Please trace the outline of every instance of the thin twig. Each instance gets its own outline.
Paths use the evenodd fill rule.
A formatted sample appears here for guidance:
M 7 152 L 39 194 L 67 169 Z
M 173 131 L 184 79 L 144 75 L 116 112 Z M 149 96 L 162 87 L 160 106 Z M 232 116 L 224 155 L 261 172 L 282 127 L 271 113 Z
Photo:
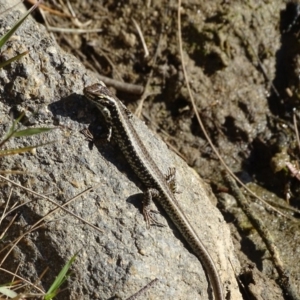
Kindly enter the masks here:
M 149 287 L 151 287 L 158 282 L 158 279 L 156 278 L 153 280 L 141 289 L 139 291 L 128 298 L 125 300 L 133 300 L 137 299 L 140 295 L 149 289 L 151 288 Z
M 144 58 L 148 57 L 149 55 L 149 53 L 147 45 L 146 45 L 144 37 L 139 25 L 138 24 L 133 17 L 132 20 L 137 30 L 139 36 L 141 40 L 144 50 L 145 54 L 144 53 Z
M 41 295 L 45 295 L 44 291 L 38 287 L 34 285 L 29 281 L 24 278 L 23 278 L 17 274 L 16 274 L 12 272 L 10 272 L 10 271 L 0 267 L 0 271 L 2 271 L 16 277 L 17 278 L 25 282 L 29 285 L 40 291 L 40 292 L 44 294 Z
M 65 203 L 62 205 L 59 204 L 50 198 L 38 193 L 34 192 L 34 191 L 23 186 L 18 184 L 15 182 L 1 175 L 0 174 L 0 178 L 11 183 L 12 184 L 34 195 L 42 198 L 48 201 L 57 206 L 57 209 L 61 208 L 63 210 L 74 217 L 83 222 L 87 224 L 98 231 L 102 233 L 104 231 L 102 231 L 97 227 L 78 216 L 66 208 L 64 206 L 68 204 L 84 194 L 85 193 L 93 189 L 95 187 L 91 187 L 85 190 Z
M 117 90 L 123 92 L 129 93 L 137 95 L 141 95 L 143 93 L 144 87 L 140 85 L 138 85 L 122 82 L 118 81 L 108 77 L 97 74 L 97 77 L 107 85 L 113 87 Z
M 98 231 L 102 232 L 101 230 L 92 224 L 83 219 L 69 211 L 65 208 L 63 207 L 69 204 L 82 195 L 88 191 L 92 189 L 93 188 L 89 188 L 87 189 L 81 193 L 70 199 L 65 203 L 63 205 L 59 205 L 50 199 L 44 196 L 38 194 L 32 191 L 31 190 L 32 193 L 40 196 L 41 197 L 45 198 L 52 203 L 58 206 L 56 208 L 49 212 L 32 226 L 29 230 L 24 233 L 13 242 L 8 245 L 1 250 L 1 252 L 5 250 L 8 246 L 12 245 L 10 249 L 6 254 L 0 263 L 0 267 L 1 266 L 12 251 L 14 247 L 18 244 L 21 239 L 33 231 L 44 225 L 42 224 L 41 224 L 44 220 L 55 212 L 60 209 L 62 209 L 70 213 L 75 217 L 80 220 L 92 227 Z M 12 183 L 26 190 L 29 190 L 13 182 Z

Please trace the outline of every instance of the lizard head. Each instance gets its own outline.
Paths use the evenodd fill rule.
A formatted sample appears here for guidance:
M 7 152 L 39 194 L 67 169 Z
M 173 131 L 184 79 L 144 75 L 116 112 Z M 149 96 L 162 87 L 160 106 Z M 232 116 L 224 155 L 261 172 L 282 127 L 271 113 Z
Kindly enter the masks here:
M 105 108 L 109 109 L 115 106 L 116 104 L 116 99 L 105 85 L 104 83 L 100 81 L 100 82 L 84 88 L 83 92 L 86 98 L 89 100 L 98 107 L 101 111 Z

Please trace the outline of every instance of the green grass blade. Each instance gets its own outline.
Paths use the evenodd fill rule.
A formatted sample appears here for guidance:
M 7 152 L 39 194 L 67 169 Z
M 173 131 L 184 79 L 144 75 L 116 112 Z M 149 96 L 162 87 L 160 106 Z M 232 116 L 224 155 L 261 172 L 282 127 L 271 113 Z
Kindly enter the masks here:
M 19 122 L 23 117 L 25 113 L 26 112 L 22 112 L 20 116 L 15 120 L 14 121 L 12 125 L 9 129 L 3 140 L 0 143 L 0 148 L 2 147 L 4 143 L 10 139 L 15 131 L 16 131 L 16 127 Z
M 29 51 L 26 51 L 18 55 L 16 55 L 16 56 L 1 63 L 0 64 L 0 68 L 2 68 L 11 63 L 14 61 L 15 61 L 19 59 L 23 56 L 29 53 Z
M 29 136 L 42 133 L 47 132 L 54 129 L 55 128 L 46 128 L 40 127 L 42 128 L 30 128 L 22 130 L 16 131 L 10 136 L 15 137 L 20 137 Z
M 13 26 L 5 35 L 0 38 L 0 49 L 7 41 L 14 33 L 18 28 L 24 21 L 31 12 L 40 4 L 41 0 L 39 0 L 36 4 L 29 9 Z
M 72 264 L 75 260 L 77 256 L 77 254 L 75 254 L 65 265 L 58 275 L 53 283 L 49 289 L 44 297 L 45 300 L 49 300 L 53 298 L 58 292 L 59 287 L 64 283 L 70 274 L 67 274 Z

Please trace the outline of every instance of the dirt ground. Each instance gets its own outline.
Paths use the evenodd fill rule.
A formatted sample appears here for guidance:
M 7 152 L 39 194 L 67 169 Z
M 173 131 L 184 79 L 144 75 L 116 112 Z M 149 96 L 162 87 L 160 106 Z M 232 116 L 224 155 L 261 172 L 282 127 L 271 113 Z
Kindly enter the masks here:
M 300 214 L 289 209 L 299 209 L 299 192 L 298 167 L 299 148 L 296 136 L 299 99 L 299 70 L 298 37 L 300 30 L 298 22 L 299 5 L 295 2 L 253 0 L 247 1 L 199 1 L 191 0 L 182 2 L 181 14 L 184 60 L 193 94 L 201 119 L 210 138 L 225 162 L 237 176 L 262 198 L 292 218 L 283 217 L 248 195 L 252 212 L 264 221 L 280 254 L 283 263 L 293 282 L 299 281 L 299 226 L 296 218 Z M 244 271 L 240 278 L 245 299 L 285 299 L 282 293 L 277 294 L 278 275 L 265 245 L 234 200 L 220 201 L 229 190 L 221 175 L 223 167 L 205 137 L 196 119 L 183 75 L 181 58 L 179 53 L 177 7 L 177 1 L 74 1 L 70 2 L 77 19 L 57 16 L 50 12 L 44 12 L 49 26 L 60 28 L 73 28 L 74 32 L 52 32 L 59 45 L 76 56 L 91 70 L 121 83 L 128 90 L 116 89 L 116 93 L 133 112 L 142 104 L 141 118 L 176 152 L 209 183 L 220 200 L 219 206 L 231 228 L 237 252 Z M 40 12 L 36 12 L 34 16 L 39 22 L 46 23 Z M 51 7 L 70 14 L 70 10 L 65 7 Z M 149 52 L 148 56 L 142 44 L 142 36 Z M 92 29 L 101 29 L 99 33 L 86 33 Z M 137 93 L 145 88 L 143 95 Z M 136 89 L 126 84 L 137 85 Z M 76 33 L 80 29 L 85 33 Z M 138 24 L 141 34 L 137 30 Z

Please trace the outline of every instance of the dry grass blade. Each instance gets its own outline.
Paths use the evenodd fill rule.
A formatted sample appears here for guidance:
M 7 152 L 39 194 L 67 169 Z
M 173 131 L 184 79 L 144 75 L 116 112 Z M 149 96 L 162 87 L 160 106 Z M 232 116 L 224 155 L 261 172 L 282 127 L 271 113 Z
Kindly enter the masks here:
M 69 14 L 62 12 L 59 11 L 55 9 L 53 9 L 43 4 L 40 4 L 39 8 L 52 14 L 55 15 L 62 17 L 73 18 L 73 16 Z M 36 3 L 36 0 L 27 0 L 27 2 L 33 5 Z
M 0 267 L 0 271 L 2 271 L 6 273 L 11 275 L 11 276 L 15 277 L 24 282 L 30 286 L 36 289 L 42 293 L 43 293 L 42 296 L 43 294 L 44 296 L 44 291 L 40 288 L 37 286 L 33 284 L 29 281 L 22 277 L 17 274 L 10 271 L 1 267 L 1 264 Z
M 2 266 L 4 262 L 5 262 L 9 255 L 13 250 L 16 245 L 27 235 L 36 230 L 44 225 L 43 221 L 59 209 L 63 209 L 64 210 L 76 218 L 87 224 L 95 229 L 100 232 L 102 232 L 101 230 L 92 224 L 86 221 L 80 217 L 71 212 L 65 208 L 63 207 L 69 204 L 76 199 L 81 196 L 85 193 L 92 189 L 93 188 L 89 188 L 78 195 L 74 197 L 62 205 L 59 205 L 49 198 L 34 192 L 13 182 L 2 176 L 0 176 L 3 179 L 5 179 L 11 183 L 21 188 L 25 189 L 25 190 L 43 198 L 46 199 L 57 206 L 57 208 L 56 208 L 47 214 L 32 226 L 29 230 L 24 233 L 14 241 L 5 247 L 0 251 L 0 253 L 4 251 L 8 248 L 10 248 L 0 263 L 0 266 Z
M 142 32 L 140 27 L 134 18 L 132 18 L 132 20 L 135 26 L 142 43 L 145 54 L 144 53 L 144 58 L 148 57 L 149 55 L 149 51 L 147 46 Z
M 85 190 L 69 200 L 65 203 L 62 205 L 59 204 L 50 198 L 38 193 L 19 184 L 1 175 L 0 174 L 0 178 L 32 194 L 33 195 L 37 196 L 46 200 L 50 202 L 56 206 L 56 207 L 51 213 L 51 214 L 55 212 L 57 209 L 61 209 L 81 221 L 87 224 L 98 231 L 102 233 L 102 231 L 97 227 L 90 223 L 86 221 L 82 218 L 78 216 L 66 208 L 64 207 L 69 204 L 86 193 L 93 189 L 93 187 L 91 187 Z M 49 212 L 44 218 L 50 214 Z
M 60 4 L 61 9 L 65 11 L 69 11 L 72 13 L 61 12 L 43 5 L 40 5 L 40 13 L 42 16 L 44 20 L 45 24 L 46 27 L 49 32 L 54 32 L 69 33 L 76 34 L 95 33 L 102 32 L 102 29 L 81 29 L 91 24 L 92 21 L 90 20 L 84 23 L 80 22 L 76 16 L 72 8 L 71 4 L 67 1 L 67 7 L 62 1 Z M 79 28 L 73 28 L 67 27 L 67 28 L 52 26 L 50 25 L 51 21 L 51 20 L 45 12 L 61 17 L 67 17 L 71 19 L 73 25 L 74 23 L 74 26 Z M 30 4 L 31 3 L 33 2 L 30 0 Z

